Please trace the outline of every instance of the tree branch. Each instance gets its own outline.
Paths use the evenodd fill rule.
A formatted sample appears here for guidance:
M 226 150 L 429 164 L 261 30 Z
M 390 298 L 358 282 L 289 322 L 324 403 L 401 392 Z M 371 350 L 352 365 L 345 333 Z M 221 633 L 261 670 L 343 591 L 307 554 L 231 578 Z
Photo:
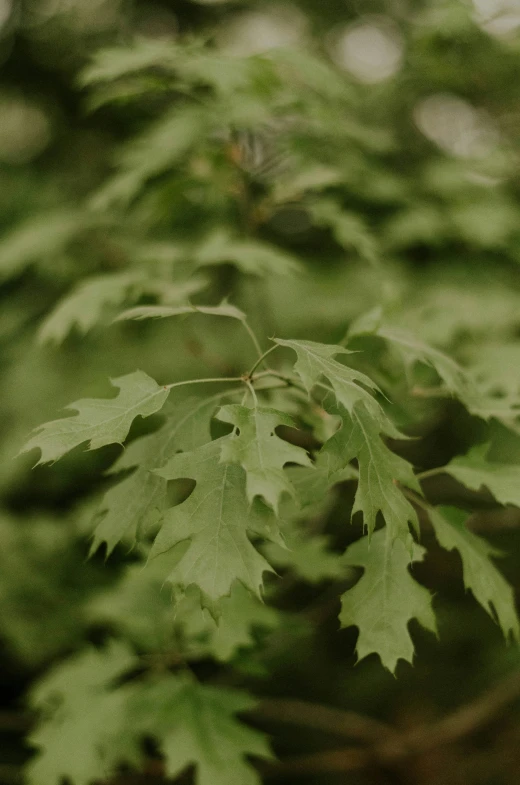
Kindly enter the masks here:
M 255 717 L 276 722 L 292 724 L 372 744 L 378 743 L 383 739 L 392 739 L 398 735 L 389 725 L 372 718 L 353 712 L 295 699 L 270 698 L 263 700 L 254 711 Z

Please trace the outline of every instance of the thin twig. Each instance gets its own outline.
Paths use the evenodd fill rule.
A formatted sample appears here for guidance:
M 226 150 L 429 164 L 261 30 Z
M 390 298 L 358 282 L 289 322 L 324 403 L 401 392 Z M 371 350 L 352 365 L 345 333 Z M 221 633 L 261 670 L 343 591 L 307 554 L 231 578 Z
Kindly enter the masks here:
M 249 380 L 245 380 L 245 382 L 251 394 L 255 408 L 259 407 L 258 406 L 258 399 L 255 390 L 253 386 Z
M 436 476 L 442 474 L 446 472 L 446 466 L 436 467 L 416 474 L 416 478 L 421 481 L 430 477 Z
M 263 352 L 257 337 L 254 331 L 248 323 L 247 320 L 242 320 L 242 324 L 244 328 L 247 332 L 252 341 L 259 356 L 262 356 Z
M 355 747 L 315 753 L 271 764 L 265 769 L 268 775 L 313 772 L 344 772 L 376 765 L 387 767 L 398 766 L 409 757 L 423 754 L 434 748 L 455 743 L 475 733 L 492 722 L 511 704 L 520 699 L 520 671 L 515 671 L 484 694 L 453 712 L 444 719 L 403 732 L 375 719 L 352 712 L 293 699 L 265 699 L 253 713 L 256 717 L 277 722 L 288 723 L 364 742 L 366 746 L 359 748 Z
M 412 748 L 422 751 L 445 744 L 452 743 L 463 737 L 470 735 L 491 722 L 509 705 L 520 699 L 520 671 L 515 671 L 496 685 L 474 700 L 456 710 L 445 718 L 432 725 L 420 727 L 408 735 L 407 743 Z
M 185 385 L 207 383 L 243 382 L 245 380 L 241 377 L 215 377 L 213 378 L 205 378 L 201 379 L 187 380 L 170 384 L 164 386 L 164 389 L 171 389 Z
M 293 377 L 282 373 L 270 368 L 269 367 L 266 371 L 256 375 L 255 379 L 261 378 L 265 376 L 273 376 L 285 382 L 291 386 L 303 392 L 308 396 L 308 391 Z
M 260 352 L 260 356 L 252 367 L 249 371 L 247 375 L 250 379 L 254 372 L 259 365 L 263 363 L 266 357 L 280 347 L 278 345 L 274 345 L 264 352 Z
M 291 758 L 265 765 L 264 776 L 297 775 L 311 774 L 328 772 L 333 773 L 348 772 L 366 768 L 375 763 L 368 750 L 356 748 L 336 749 Z
M 445 387 L 440 386 L 436 388 L 423 388 L 416 386 L 411 389 L 410 393 L 413 397 L 424 398 L 447 398 L 452 397 L 452 393 Z
M 397 734 L 389 725 L 372 718 L 349 711 L 296 699 L 271 698 L 262 700 L 254 712 L 255 716 L 277 722 L 294 724 L 335 735 L 357 740 L 372 744 L 379 742 L 384 738 L 394 738 Z

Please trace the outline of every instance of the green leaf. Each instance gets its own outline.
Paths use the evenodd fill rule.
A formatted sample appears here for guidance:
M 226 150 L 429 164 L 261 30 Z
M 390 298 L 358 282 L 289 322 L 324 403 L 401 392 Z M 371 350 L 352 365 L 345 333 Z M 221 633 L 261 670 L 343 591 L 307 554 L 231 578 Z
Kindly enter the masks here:
M 502 345 L 496 343 L 489 346 L 479 345 L 476 354 L 476 362 L 471 366 L 470 371 L 480 391 L 489 396 L 497 395 L 520 404 L 520 346 L 514 342 Z
M 87 604 L 85 613 L 89 623 L 109 625 L 111 630 L 137 645 L 139 649 L 153 653 L 164 652 L 178 652 L 180 658 L 188 660 L 211 656 L 222 662 L 231 661 L 240 651 L 256 646 L 256 630 L 269 631 L 280 625 L 280 613 L 255 597 L 238 582 L 233 584 L 230 596 L 221 600 L 218 624 L 206 609 L 201 610 L 200 593 L 196 589 L 187 591 L 177 602 L 172 603 L 171 592 L 164 584 L 164 565 L 160 557 L 150 561 L 145 565 L 141 563 L 129 565 L 120 580 L 114 585 L 97 593 Z
M 189 304 L 176 306 L 140 306 L 126 310 L 119 315 L 115 321 L 134 319 L 139 320 L 150 318 L 164 318 L 172 316 L 196 313 L 233 318 L 242 321 L 246 321 L 246 315 L 236 307 L 224 301 L 219 306 L 199 306 Z
M 440 545 L 448 550 L 458 549 L 462 562 L 464 585 L 488 613 L 492 618 L 497 620 L 505 636 L 512 635 L 516 640 L 520 639 L 520 624 L 516 613 L 513 590 L 492 562 L 490 557 L 500 557 L 502 554 L 483 539 L 472 533 L 465 524 L 467 516 L 463 511 L 454 508 L 443 507 L 430 511 L 430 518 Z
M 29 743 L 40 750 L 26 768 L 28 782 L 32 785 L 59 785 L 66 777 L 75 785 L 84 785 L 106 779 L 120 763 L 127 762 L 137 764 L 141 757 L 138 745 L 125 730 L 125 691 L 111 689 L 115 680 L 136 666 L 139 662 L 122 643 L 112 643 L 103 652 L 91 648 L 72 658 L 49 673 L 33 690 L 30 697 L 32 707 L 44 713 L 42 723 L 29 735 Z
M 267 55 L 279 68 L 283 76 L 290 79 L 305 91 L 310 90 L 314 92 L 321 98 L 325 97 L 333 102 L 343 99 L 352 99 L 353 95 L 352 85 L 348 82 L 344 74 L 334 69 L 325 61 L 309 52 L 309 49 L 285 48 L 273 48 Z
M 293 349 L 297 354 L 298 359 L 294 367 L 308 392 L 323 376 L 329 381 L 337 400 L 350 413 L 357 401 L 364 401 L 367 409 L 376 416 L 380 413 L 380 408 L 372 394 L 379 391 L 377 385 L 367 376 L 361 372 L 343 365 L 333 358 L 338 354 L 351 354 L 350 350 L 340 346 L 318 343 L 310 341 L 274 339 L 277 344 Z
M 342 209 L 338 203 L 331 199 L 322 199 L 312 202 L 310 209 L 311 215 L 316 225 L 330 227 L 337 243 L 347 250 L 353 249 L 364 260 L 371 264 L 377 264 L 380 255 L 376 239 L 360 216 L 356 213 Z
M 103 517 L 96 528 L 91 549 L 91 555 L 104 541 L 108 556 L 119 541 L 125 539 L 134 544 L 142 532 L 146 532 L 158 519 L 168 504 L 167 481 L 151 471 L 163 466 L 170 457 L 180 450 L 188 451 L 210 441 L 210 420 L 222 394 L 206 398 L 189 398 L 176 404 L 173 415 L 169 418 L 159 431 L 132 442 L 126 449 L 111 469 L 111 474 L 132 467 L 134 472 L 106 492 L 98 511 Z
M 142 371 L 136 371 L 130 374 L 111 380 L 111 384 L 119 389 L 118 395 L 111 399 L 83 399 L 67 406 L 79 412 L 74 416 L 52 421 L 38 427 L 34 435 L 19 452 L 24 453 L 36 448 L 40 449 L 41 455 L 36 465 L 55 461 L 80 444 L 89 441 L 89 449 L 96 449 L 112 443 L 122 443 L 127 435 L 133 420 L 137 416 L 146 417 L 160 410 L 169 394 L 169 389 L 160 386 L 150 377 Z
M 117 203 L 127 203 L 137 195 L 149 179 L 169 169 L 183 157 L 201 135 L 208 130 L 204 127 L 205 116 L 199 107 L 187 106 L 180 108 L 176 108 L 164 116 L 137 138 L 128 143 L 118 155 L 117 166 L 119 172 L 94 195 L 91 201 L 91 208 L 102 212 Z
M 263 276 L 268 275 L 279 275 L 284 276 L 302 273 L 301 265 L 294 257 L 276 246 L 256 240 L 247 240 L 235 239 L 223 230 L 218 230 L 209 236 L 203 244 L 199 247 L 194 255 L 195 264 L 200 267 L 232 263 L 240 270 L 247 274 Z
M 413 659 L 414 647 L 408 628 L 409 621 L 416 619 L 428 630 L 436 633 L 436 623 L 431 604 L 431 596 L 427 590 L 415 582 L 409 571 L 410 553 L 400 540 L 391 542 L 384 529 L 375 533 L 370 542 L 366 536 L 349 547 L 345 554 L 345 562 L 350 565 L 364 568 L 363 574 L 355 586 L 342 595 L 342 606 L 339 619 L 342 627 L 357 626 L 359 630 L 357 653 L 360 660 L 374 652 L 380 656 L 382 664 L 393 673 L 399 660 L 403 659 L 411 663 Z M 425 552 L 422 547 L 413 543 L 412 562 L 421 561 Z
M 259 785 L 260 781 L 254 769 L 245 759 L 245 755 L 272 758 L 264 734 L 242 724 L 234 715 L 253 708 L 255 701 L 242 692 L 200 685 L 183 675 L 167 675 L 157 678 L 136 680 L 116 688 L 115 681 L 138 666 L 139 662 L 122 643 L 112 643 L 105 651 L 91 649 L 64 663 L 42 681 L 33 692 L 32 707 L 46 713 L 39 726 L 30 736 L 30 743 L 41 750 L 27 768 L 28 781 L 33 785 L 59 785 L 65 777 L 74 785 L 85 785 L 109 779 L 115 772 L 118 765 L 125 763 L 138 768 L 143 761 L 142 742 L 145 737 L 155 737 L 164 756 L 167 776 L 173 779 L 191 765 L 196 765 L 198 785 Z
M 469 376 L 454 360 L 438 350 L 426 344 L 405 332 L 396 328 L 382 326 L 378 329 L 376 334 L 395 345 L 401 353 L 405 362 L 412 364 L 416 362 L 421 362 L 433 367 L 450 392 L 460 398 L 463 403 L 471 402 L 476 394 Z
M 513 504 L 520 507 L 520 466 L 486 461 L 486 455 L 489 448 L 488 444 L 475 446 L 467 455 L 454 458 L 444 467 L 444 471 L 472 490 L 479 491 L 484 485 L 500 504 Z
M 273 543 L 267 543 L 264 550 L 270 562 L 276 566 L 288 568 L 304 581 L 312 584 L 321 582 L 325 580 L 338 580 L 344 578 L 350 572 L 350 568 L 345 564 L 344 557 L 330 550 L 330 538 L 322 535 L 308 537 L 288 538 L 288 548 L 282 548 L 278 545 Z
M 217 419 L 235 426 L 235 431 L 222 443 L 221 461 L 240 464 L 245 470 L 247 475 L 246 485 L 247 497 L 251 503 L 257 495 L 261 497 L 278 513 L 279 499 L 285 491 L 294 497 L 295 491 L 283 466 L 289 463 L 312 466 L 310 459 L 304 450 L 279 438 L 274 429 L 281 425 L 296 427 L 292 418 L 279 410 L 255 406 L 251 408 L 235 404 L 223 406 L 216 415 Z
M 21 272 L 30 264 L 39 259 L 49 256 L 55 256 L 61 253 L 85 222 L 83 218 L 76 212 L 68 210 L 58 210 L 51 213 L 47 213 L 30 219 L 13 229 L 0 243 L 0 280 L 4 280 Z
M 222 599 L 220 603 L 220 614 L 217 624 L 205 610 L 207 624 L 210 628 L 209 640 L 207 644 L 208 651 L 218 660 L 224 662 L 232 660 L 237 653 L 244 649 L 250 649 L 256 645 L 256 640 L 252 631 L 259 629 L 263 631 L 272 630 L 278 627 L 281 622 L 279 612 L 265 604 L 247 590 L 237 581 L 233 586 L 230 596 Z
M 141 562 L 127 565 L 121 577 L 116 583 L 97 592 L 84 606 L 83 613 L 89 624 L 109 628 L 111 633 L 123 638 L 137 646 L 140 651 L 151 652 L 174 650 L 176 639 L 175 621 L 179 610 L 171 601 L 171 593 L 164 586 L 164 568 L 159 559 L 145 565 Z M 195 605 L 190 609 L 195 612 Z
M 493 345 L 489 347 L 478 346 L 478 360 L 470 368 L 471 375 L 474 380 L 480 396 L 476 403 L 472 408 L 472 412 L 486 420 L 495 418 L 508 428 L 518 433 L 520 429 L 519 421 L 520 415 L 520 374 L 519 370 L 520 352 L 520 346 L 513 344 Z
M 229 96 L 232 100 L 216 105 L 216 109 L 224 108 L 224 122 L 229 125 L 229 113 L 226 117 L 226 110 L 234 113 L 243 111 L 243 105 L 252 102 L 253 96 L 260 86 L 262 92 L 267 91 L 272 92 L 276 85 L 276 78 L 272 66 L 265 58 L 249 56 L 239 58 L 235 55 L 222 54 L 215 49 L 211 50 L 207 48 L 194 53 L 192 57 L 185 57 L 179 67 L 179 73 L 182 79 L 197 85 L 210 86 L 221 100 Z
M 157 474 L 168 480 L 187 478 L 197 481 L 195 488 L 187 500 L 167 511 L 162 518 L 162 527 L 152 547 L 151 556 L 167 552 L 182 542 L 189 541 L 188 548 L 166 580 L 183 590 L 193 583 L 200 588 L 203 604 L 212 609 L 222 597 L 229 595 L 233 582 L 238 579 L 251 591 L 259 596 L 263 580 L 263 572 L 273 570 L 250 541 L 249 536 L 280 541 L 276 519 L 269 509 L 258 500 L 249 505 L 246 494 L 246 477 L 243 468 L 220 462 L 221 451 L 229 436 L 214 441 L 195 450 L 175 455 Z
M 407 332 L 399 328 L 379 324 L 380 312 L 374 311 L 373 314 L 368 314 L 354 324 L 349 331 L 349 337 L 366 334 L 373 334 L 382 338 L 397 349 L 406 365 L 411 366 L 417 362 L 421 362 L 433 368 L 444 383 L 449 392 L 456 396 L 466 405 L 474 406 L 477 393 L 469 374 L 451 358 L 437 349 L 423 342 Z
M 421 494 L 420 486 L 409 463 L 391 451 L 385 444 L 381 437 L 382 425 L 372 417 L 363 404 L 357 404 L 350 414 L 344 410 L 340 410 L 343 421 L 342 426 L 323 446 L 321 454 L 329 460 L 329 476 L 334 480 L 335 473 L 345 468 L 351 460 L 356 459 L 358 463 L 359 477 L 352 514 L 362 511 L 364 522 L 370 537 L 374 531 L 378 512 L 382 513 L 392 538 L 399 538 L 408 546 L 411 542 L 408 522 L 418 533 L 419 525 L 415 510 L 399 488 L 397 483 L 401 483 Z
M 156 40 L 145 38 L 126 47 L 121 46 L 103 49 L 96 53 L 91 62 L 81 73 L 79 80 L 80 85 L 85 86 L 107 82 L 129 76 L 144 70 L 163 66 L 171 68 L 179 61 L 181 54 L 179 47 L 169 41 Z
M 75 289 L 59 302 L 55 308 L 43 322 L 38 333 L 40 343 L 52 342 L 61 343 L 74 327 L 83 333 L 87 332 L 100 321 L 107 306 L 113 306 L 121 304 L 133 292 L 138 294 L 144 279 L 142 274 L 134 272 L 126 272 L 103 275 L 85 279 Z
M 174 779 L 190 765 L 196 765 L 195 782 L 199 785 L 260 785 L 260 780 L 255 770 L 246 760 L 245 755 L 251 755 L 268 759 L 272 757 L 264 735 L 240 722 L 235 715 L 253 708 L 256 702 L 243 692 L 197 684 L 185 677 L 168 675 L 142 687 L 133 704 L 133 713 L 142 731 L 158 739 L 161 752 L 165 758 L 166 776 Z
M 368 334 L 377 335 L 382 338 L 399 351 L 405 365 L 410 366 L 417 362 L 424 363 L 434 369 L 446 386 L 450 393 L 457 396 L 463 403 L 472 402 L 476 394 L 470 375 L 450 357 L 407 332 L 399 328 L 379 324 L 378 315 L 374 311 L 374 318 L 369 320 L 366 316 L 354 323 L 349 331 L 349 337 Z
M 11 655 L 32 670 L 50 662 L 64 651 L 68 651 L 84 640 L 85 623 L 82 611 L 85 595 L 98 581 L 98 571 L 93 564 L 78 563 L 76 554 L 77 544 L 73 521 L 54 516 L 49 518 L 37 516 L 9 517 L 2 514 L 0 518 L 0 537 L 2 544 L 0 555 L 0 628 L 3 641 Z M 67 603 L 62 599 L 66 593 Z

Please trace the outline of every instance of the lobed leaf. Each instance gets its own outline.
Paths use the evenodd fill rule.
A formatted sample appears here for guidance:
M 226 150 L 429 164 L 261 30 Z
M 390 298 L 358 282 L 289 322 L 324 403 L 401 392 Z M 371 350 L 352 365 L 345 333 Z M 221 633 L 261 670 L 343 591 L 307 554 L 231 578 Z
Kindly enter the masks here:
M 187 500 L 167 511 L 162 517 L 161 528 L 152 546 L 151 557 L 170 551 L 183 542 L 187 542 L 187 548 L 167 578 L 169 582 L 183 590 L 192 584 L 199 586 L 204 604 L 212 610 L 221 598 L 229 595 L 233 581 L 238 580 L 252 592 L 260 596 L 264 572 L 273 570 L 252 544 L 250 537 L 261 537 L 268 540 L 281 541 L 277 523 L 272 512 L 258 500 L 250 505 L 246 495 L 246 477 L 243 468 L 220 462 L 222 449 L 230 437 L 222 437 L 195 450 L 175 455 L 163 468 L 155 471 L 159 476 L 168 480 L 187 478 L 197 481 L 195 488 Z
M 106 544 L 107 556 L 123 538 L 134 544 L 140 533 L 147 531 L 158 519 L 168 505 L 167 481 L 152 471 L 165 464 L 168 459 L 178 451 L 195 449 L 211 440 L 210 421 L 221 395 L 202 398 L 189 398 L 176 404 L 173 413 L 159 431 L 132 442 L 126 449 L 111 469 L 111 474 L 131 467 L 135 471 L 106 492 L 97 512 L 103 517 L 96 527 L 91 548 L 92 555 L 102 543 Z
M 513 504 L 520 507 L 520 466 L 486 461 L 486 454 L 490 445 L 484 444 L 476 446 L 469 451 L 467 455 L 455 457 L 444 467 L 444 471 L 469 488 L 477 492 L 485 486 L 500 504 Z
M 77 212 L 70 210 L 58 210 L 29 219 L 12 230 L 0 243 L 0 280 L 5 280 L 20 273 L 29 265 L 38 259 L 59 254 L 63 251 L 85 222 L 83 218 Z
M 130 141 L 119 154 L 116 164 L 118 173 L 92 197 L 91 206 L 94 210 L 103 211 L 115 204 L 127 203 L 137 196 L 149 179 L 168 170 L 182 158 L 206 130 L 207 119 L 199 107 L 185 106 L 170 111 L 137 138 Z
M 432 367 L 446 386 L 447 390 L 453 395 L 457 397 L 471 410 L 478 405 L 479 395 L 469 373 L 450 357 L 437 349 L 425 343 L 401 328 L 381 324 L 382 311 L 378 308 L 362 317 L 353 324 L 348 333 L 349 338 L 359 335 L 373 334 L 382 338 L 398 350 L 406 366 L 410 366 L 417 362 L 423 363 Z
M 329 381 L 337 400 L 350 413 L 357 401 L 363 401 L 370 412 L 375 416 L 382 416 L 382 412 L 372 393 L 379 392 L 377 385 L 367 376 L 361 372 L 341 364 L 333 358 L 339 354 L 351 354 L 350 350 L 340 346 L 318 343 L 310 341 L 274 339 L 277 344 L 293 349 L 297 354 L 298 358 L 294 368 L 308 391 L 324 377 Z
M 312 584 L 316 584 L 326 580 L 338 580 L 343 579 L 350 573 L 350 568 L 345 563 L 344 557 L 330 549 L 330 538 L 323 535 L 315 535 L 310 537 L 293 538 L 289 539 L 287 548 L 282 548 L 277 544 L 269 543 L 265 546 L 264 550 L 270 562 L 276 566 L 288 568 L 302 580 Z
M 483 539 L 472 533 L 465 524 L 467 514 L 455 508 L 442 507 L 430 512 L 430 518 L 437 538 L 441 546 L 448 550 L 456 549 L 459 553 L 462 561 L 464 585 L 493 619 L 497 620 L 505 636 L 520 640 L 520 624 L 516 613 L 513 590 L 492 562 L 491 558 L 503 555 Z
M 256 702 L 243 692 L 198 684 L 187 677 L 168 675 L 142 686 L 136 694 L 132 709 L 138 725 L 142 731 L 158 739 L 160 749 L 165 759 L 166 776 L 174 779 L 190 765 L 196 765 L 196 785 L 260 785 L 259 776 L 244 756 L 249 755 L 268 759 L 272 757 L 264 734 L 245 725 L 236 718 L 236 714 L 252 709 Z
M 108 82 L 132 75 L 147 69 L 164 67 L 169 68 L 175 67 L 182 55 L 182 51 L 175 44 L 161 40 L 143 39 L 130 46 L 124 47 L 120 46 L 102 49 L 96 53 L 89 65 L 84 68 L 80 75 L 79 82 L 82 87 Z
M 144 282 L 144 278 L 142 274 L 135 272 L 124 272 L 97 276 L 83 281 L 59 303 L 43 322 L 38 332 L 38 338 L 41 343 L 52 342 L 61 343 L 74 327 L 84 334 L 100 321 L 106 307 L 118 305 L 126 299 L 133 290 L 138 293 Z
M 360 629 L 356 650 L 360 660 L 372 653 L 377 653 L 383 665 L 393 673 L 400 658 L 411 663 L 413 659 L 414 647 L 408 628 L 409 621 L 416 619 L 428 630 L 436 633 L 436 623 L 431 603 L 431 594 L 413 579 L 409 571 L 410 552 L 400 540 L 392 541 L 384 529 L 375 533 L 369 542 L 368 537 L 363 537 L 348 548 L 345 554 L 345 564 L 364 568 L 363 575 L 354 586 L 342 595 L 342 606 L 339 618 L 342 627 L 356 626 Z M 411 564 L 422 560 L 425 550 L 413 542 Z
M 274 430 L 280 425 L 295 426 L 293 419 L 279 410 L 255 406 L 251 408 L 236 404 L 223 406 L 216 415 L 217 419 L 235 426 L 235 431 L 222 443 L 221 462 L 239 463 L 246 471 L 246 490 L 248 499 L 251 503 L 257 495 L 261 497 L 278 513 L 279 499 L 284 492 L 294 496 L 295 491 L 283 466 L 289 463 L 312 467 L 310 459 L 304 450 L 279 438 Z
M 33 705 L 48 712 L 29 739 L 39 752 L 26 769 L 30 785 L 59 785 L 65 778 L 74 785 L 87 785 L 111 778 L 124 762 L 138 768 L 144 763 L 142 744 L 145 737 L 155 738 L 164 757 L 167 777 L 175 778 L 191 765 L 196 765 L 198 785 L 259 785 L 260 780 L 245 756 L 272 757 L 264 734 L 245 725 L 236 718 L 237 713 L 251 709 L 255 702 L 246 693 L 198 684 L 184 675 L 167 675 L 135 681 L 116 688 L 115 680 L 137 666 L 138 661 L 122 643 L 112 643 L 105 651 L 88 650 L 60 666 L 41 682 L 34 694 Z
M 124 644 L 112 642 L 105 650 L 100 651 L 90 648 L 55 668 L 36 685 L 30 697 L 32 707 L 44 712 L 43 719 L 29 737 L 30 744 L 38 749 L 38 753 L 26 767 L 27 780 L 32 785 L 59 785 L 65 778 L 75 785 L 86 785 L 106 778 L 123 762 L 139 764 L 141 757 L 138 740 L 126 725 L 126 693 L 113 689 L 114 682 L 138 664 L 138 660 Z
M 390 450 L 385 444 L 381 437 L 382 426 L 367 410 L 363 403 L 358 403 L 349 414 L 344 410 L 339 410 L 342 416 L 342 426 L 323 446 L 321 453 L 329 462 L 329 475 L 333 480 L 336 473 L 345 469 L 351 460 L 356 459 L 358 463 L 359 476 L 352 514 L 362 511 L 364 522 L 370 537 L 375 530 L 377 514 L 381 512 L 388 527 L 391 539 L 398 538 L 409 548 L 411 541 L 408 523 L 418 532 L 419 526 L 416 511 L 400 489 L 398 483 L 412 489 L 421 495 L 421 489 L 410 464 Z
M 151 306 L 140 306 L 126 310 L 119 315 L 115 321 L 134 319 L 139 320 L 150 318 L 164 318 L 179 315 L 185 315 L 195 313 L 233 318 L 242 321 L 246 320 L 245 314 L 233 305 L 223 301 L 219 306 L 199 306 L 189 304 L 176 306 L 163 306 L 159 305 Z
M 136 416 L 146 417 L 160 410 L 169 394 L 169 389 L 158 385 L 152 378 L 142 371 L 137 371 L 111 380 L 111 384 L 119 389 L 118 395 L 112 399 L 83 399 L 67 406 L 79 412 L 74 416 L 52 421 L 38 427 L 32 437 L 19 452 L 24 453 L 36 448 L 40 449 L 41 455 L 36 465 L 55 461 L 74 448 L 89 440 L 88 449 L 96 449 L 112 443 L 122 443 L 128 434 L 132 422 Z
M 293 256 L 273 245 L 253 239 L 243 240 L 234 238 L 225 231 L 219 230 L 210 235 L 195 253 L 194 260 L 197 266 L 201 267 L 231 263 L 236 265 L 238 269 L 247 274 L 263 276 L 270 274 L 283 276 L 292 275 L 302 271 L 300 264 Z

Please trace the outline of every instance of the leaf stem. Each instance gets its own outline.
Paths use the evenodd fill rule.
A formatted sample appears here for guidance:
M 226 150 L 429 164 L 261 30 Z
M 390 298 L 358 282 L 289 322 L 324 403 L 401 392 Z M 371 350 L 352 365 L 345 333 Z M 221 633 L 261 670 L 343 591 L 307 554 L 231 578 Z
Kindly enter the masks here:
M 247 375 L 250 379 L 257 367 L 264 362 L 265 358 L 272 352 L 279 348 L 278 345 L 274 345 L 264 352 L 262 354 L 260 349 L 260 356 L 249 371 Z M 275 373 L 270 375 L 276 375 Z
M 214 378 L 205 378 L 201 379 L 187 380 L 170 384 L 163 387 L 166 389 L 173 389 L 173 388 L 191 384 L 212 383 L 241 382 L 242 384 L 245 380 L 241 377 L 216 377 Z
M 437 475 L 445 473 L 446 467 L 442 466 L 443 467 L 436 467 L 416 474 L 416 478 L 421 481 L 430 477 L 437 476 Z
M 424 499 L 423 499 L 415 492 L 403 485 L 404 484 L 399 483 L 399 487 L 402 492 L 409 500 L 413 502 L 420 507 L 426 512 L 429 513 L 434 510 L 434 506 Z
M 259 357 L 263 358 L 262 348 L 261 347 L 257 337 L 254 331 L 245 319 L 242 323 L 244 328 L 247 332 L 252 341 L 257 352 Z M 257 361 L 259 362 L 262 360 L 260 359 Z
M 258 400 L 256 392 L 252 384 L 249 380 L 245 380 L 245 382 L 251 394 L 253 399 L 254 405 L 257 409 L 258 405 Z

